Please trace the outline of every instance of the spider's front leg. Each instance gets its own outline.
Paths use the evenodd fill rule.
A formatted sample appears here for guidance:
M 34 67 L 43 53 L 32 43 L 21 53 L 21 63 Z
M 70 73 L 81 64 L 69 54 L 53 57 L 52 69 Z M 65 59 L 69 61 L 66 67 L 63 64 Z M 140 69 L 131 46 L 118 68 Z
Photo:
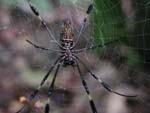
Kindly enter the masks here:
M 29 3 L 30 8 L 32 11 L 38 18 L 41 22 L 44 27 L 48 33 L 49 35 L 58 46 L 63 49 L 63 48 L 56 39 L 54 35 L 53 34 L 45 21 L 40 15 L 36 8 L 30 3 L 30 0 L 28 0 L 28 5 Z
M 87 20 L 88 16 L 89 16 L 93 9 L 93 4 L 90 4 L 88 7 L 87 12 L 86 10 L 86 15 L 83 20 L 83 22 L 81 26 L 80 30 L 75 43 L 72 48 L 73 49 L 74 49 L 79 41 L 80 38 L 82 33 L 84 30 Z

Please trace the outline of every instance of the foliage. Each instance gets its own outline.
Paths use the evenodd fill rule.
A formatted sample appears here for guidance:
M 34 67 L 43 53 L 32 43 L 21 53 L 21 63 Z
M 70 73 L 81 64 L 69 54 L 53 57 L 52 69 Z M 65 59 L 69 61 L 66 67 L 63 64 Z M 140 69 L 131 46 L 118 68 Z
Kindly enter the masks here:
M 93 26 L 94 28 L 93 33 L 95 40 L 95 41 L 97 44 L 101 44 L 103 45 L 108 42 L 114 40 L 119 40 L 119 41 L 118 45 L 114 44 L 116 46 L 122 45 L 131 46 L 127 44 L 130 40 L 128 36 L 128 31 L 126 27 L 126 22 L 125 18 L 126 18 L 123 14 L 121 6 L 121 1 L 119 0 L 94 0 L 94 5 L 95 7 L 93 17 Z M 129 50 L 128 49 L 129 53 L 127 57 L 127 63 L 130 65 L 134 65 L 134 66 L 138 64 L 140 59 L 136 52 L 137 51 Z M 97 54 L 98 53 L 104 50 L 102 49 L 104 48 L 96 50 Z M 135 59 L 137 60 L 130 60 L 132 59 L 136 58 Z

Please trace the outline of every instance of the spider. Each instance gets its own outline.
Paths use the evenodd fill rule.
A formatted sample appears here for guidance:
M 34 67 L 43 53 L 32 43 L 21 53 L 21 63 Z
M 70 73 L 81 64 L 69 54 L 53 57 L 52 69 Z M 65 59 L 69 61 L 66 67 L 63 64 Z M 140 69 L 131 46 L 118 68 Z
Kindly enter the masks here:
M 61 65 L 65 67 L 70 66 L 76 67 L 80 76 L 81 81 L 86 93 L 88 97 L 90 106 L 93 113 L 98 113 L 97 109 L 91 96 L 85 80 L 83 76 L 80 68 L 79 63 L 82 64 L 85 69 L 89 72 L 90 76 L 91 76 L 99 82 L 104 88 L 110 92 L 114 93 L 121 96 L 128 97 L 135 97 L 138 95 L 128 95 L 120 93 L 117 92 L 112 89 L 110 85 L 105 82 L 100 78 L 97 77 L 85 64 L 77 55 L 78 54 L 85 51 L 85 50 L 89 50 L 97 48 L 102 47 L 105 45 L 111 44 L 112 43 L 117 40 L 108 42 L 102 45 L 101 44 L 88 47 L 79 49 L 75 49 L 83 30 L 84 30 L 87 20 L 88 17 L 92 11 L 93 7 L 93 4 L 90 4 L 87 9 L 85 19 L 84 17 L 83 22 L 80 28 L 79 33 L 76 38 L 76 41 L 74 41 L 75 37 L 73 30 L 72 24 L 70 19 L 68 19 L 64 20 L 63 25 L 64 25 L 60 34 L 60 39 L 59 43 L 55 38 L 47 24 L 36 9 L 30 2 L 30 0 L 28 0 L 28 5 L 29 3 L 30 8 L 35 15 L 36 16 L 37 16 L 48 33 L 50 37 L 54 38 L 53 39 L 56 43 L 59 46 L 60 50 L 53 50 L 58 52 L 62 53 L 61 54 L 54 63 L 48 71 L 40 83 L 40 84 L 37 89 L 32 92 L 28 99 L 30 103 L 36 96 L 43 85 L 55 67 L 56 67 L 56 71 L 55 72 L 51 83 L 48 89 L 48 100 L 45 106 L 45 112 L 43 113 L 49 113 L 50 109 L 50 99 L 52 95 L 54 90 L 54 86 L 57 75 L 58 72 Z M 51 49 L 43 47 L 33 43 L 33 42 L 29 40 L 25 40 L 34 47 L 45 51 L 51 50 Z M 18 113 L 22 112 L 25 107 L 25 104 L 23 107 L 19 109 L 16 113 Z

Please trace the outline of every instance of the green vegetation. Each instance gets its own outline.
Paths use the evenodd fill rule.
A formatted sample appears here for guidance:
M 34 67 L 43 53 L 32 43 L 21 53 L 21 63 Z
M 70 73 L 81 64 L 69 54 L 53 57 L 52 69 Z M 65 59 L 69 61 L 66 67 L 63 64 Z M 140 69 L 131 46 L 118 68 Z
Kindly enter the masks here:
M 119 43 L 116 43 L 111 45 L 112 47 L 115 46 L 125 45 L 125 47 L 127 46 L 131 46 L 127 43 L 131 40 L 128 36 L 129 34 L 127 29 L 126 26 L 127 19 L 125 19 L 126 17 L 122 14 L 124 14 L 121 7 L 121 1 L 119 0 L 112 0 L 114 1 L 108 0 L 94 0 L 95 4 L 94 5 L 95 7 L 93 17 L 93 24 L 94 28 L 93 33 L 95 40 L 96 43 L 98 44 L 102 44 L 102 45 L 110 41 L 115 40 L 119 40 Z M 139 64 L 140 57 L 138 56 L 137 51 L 130 50 L 133 48 L 128 48 L 128 52 L 127 61 L 128 64 L 133 66 L 137 66 L 137 64 Z M 96 51 L 97 53 L 101 53 L 105 49 L 101 48 L 103 49 L 97 49 Z M 105 45 L 104 47 L 106 47 Z

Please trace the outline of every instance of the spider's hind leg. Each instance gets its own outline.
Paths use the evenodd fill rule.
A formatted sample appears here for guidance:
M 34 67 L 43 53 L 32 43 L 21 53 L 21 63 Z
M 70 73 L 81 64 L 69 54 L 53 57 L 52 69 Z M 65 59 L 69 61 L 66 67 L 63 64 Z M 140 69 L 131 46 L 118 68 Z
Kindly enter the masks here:
M 82 83 L 83 86 L 88 96 L 90 105 L 93 113 L 98 113 L 94 102 L 90 94 L 90 92 L 86 82 L 83 77 L 83 76 L 81 72 L 81 70 L 77 61 L 76 62 L 77 68 L 80 75 L 80 76 Z
M 128 95 L 114 91 L 109 84 L 108 84 L 101 79 L 96 76 L 86 65 L 81 61 L 83 60 L 81 60 L 76 56 L 75 56 L 77 60 L 81 63 L 90 74 L 93 78 L 97 80 L 106 90 L 112 93 L 114 93 L 121 96 L 128 97 L 137 97 L 137 95 Z
M 50 109 L 50 102 L 52 94 L 53 94 L 55 81 L 57 76 L 58 70 L 59 72 L 60 64 L 62 63 L 59 63 L 57 67 L 56 71 L 52 80 L 52 82 L 49 87 L 48 92 L 48 98 L 47 102 L 45 106 L 45 112 L 43 113 L 49 113 Z
M 53 70 L 57 64 L 57 63 L 61 61 L 59 60 L 63 57 L 61 55 L 54 63 L 47 73 L 46 74 L 42 80 L 40 84 L 37 89 L 34 90 L 29 96 L 28 101 L 31 102 L 37 95 L 41 88 L 42 87 L 49 76 L 50 74 Z M 16 113 L 20 113 L 25 109 L 26 105 L 25 105 L 19 109 Z

